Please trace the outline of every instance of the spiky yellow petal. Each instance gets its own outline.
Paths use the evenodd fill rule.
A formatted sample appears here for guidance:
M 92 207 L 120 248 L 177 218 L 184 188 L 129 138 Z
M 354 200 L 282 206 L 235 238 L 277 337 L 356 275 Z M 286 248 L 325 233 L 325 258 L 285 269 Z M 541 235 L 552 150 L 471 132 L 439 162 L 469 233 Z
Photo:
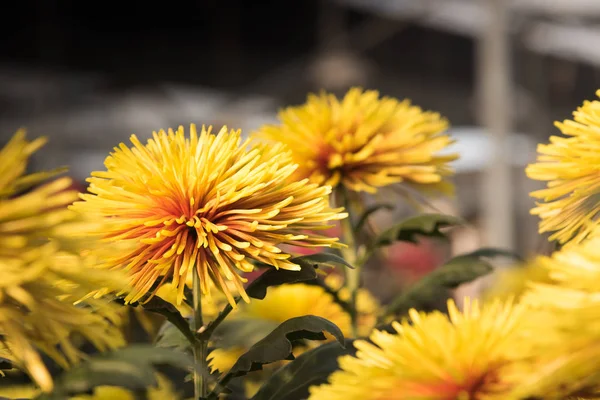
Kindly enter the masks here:
M 600 101 L 586 101 L 573 114 L 575 119 L 554 123 L 566 137 L 551 136 L 549 144 L 538 146 L 538 162 L 527 167 L 526 172 L 529 177 L 536 180 L 548 181 L 547 188 L 530 193 L 534 197 L 541 200 L 531 212 L 541 217 L 540 232 L 553 232 L 549 239 L 565 243 L 569 241 L 580 242 L 597 226 L 600 216 Z M 600 89 L 596 94 L 600 97 Z
M 213 284 L 226 294 L 231 304 L 235 304 L 226 282 L 232 282 L 244 299 L 248 301 L 239 271 L 252 271 L 254 261 L 266 263 L 282 269 L 297 270 L 298 266 L 288 260 L 292 257 L 279 247 L 283 244 L 310 246 L 333 246 L 338 239 L 316 235 L 310 230 L 322 228 L 327 222 L 345 217 L 341 209 L 330 209 L 328 198 L 332 188 L 309 183 L 305 180 L 289 180 L 296 167 L 283 145 L 266 146 L 250 140 L 242 141 L 239 131 L 229 131 L 224 126 L 216 135 L 204 127 L 199 135 L 192 124 L 188 138 L 183 129 L 154 132 L 152 139 L 143 145 L 134 134 L 131 138 L 132 148 L 122 144 L 105 160 L 106 171 L 94 172 L 90 179 L 89 194 L 81 195 L 83 201 L 74 204 L 73 209 L 103 217 L 108 225 L 100 231 L 90 233 L 100 235 L 109 248 L 117 242 L 124 247 L 120 252 L 104 259 L 104 267 L 128 271 L 133 291 L 127 296 L 126 301 L 135 302 L 154 292 L 165 282 L 171 281 L 177 289 L 177 304 L 181 303 L 186 280 L 192 272 L 198 274 L 203 294 L 208 295 Z
M 476 302 L 472 303 L 466 299 L 464 313 L 459 312 L 452 301 L 448 303 L 449 317 L 439 312 L 428 314 L 410 310 L 410 322 L 393 323 L 395 334 L 375 330 L 370 338 L 372 342 L 358 341 L 353 344 L 358 350 L 356 357 L 344 356 L 339 359 L 341 370 L 332 374 L 327 384 L 311 388 L 310 400 L 382 400 L 387 399 L 404 400 L 505 399 L 504 395 L 512 387 L 512 383 L 504 379 L 504 374 L 519 351 L 518 331 L 524 316 L 524 307 L 510 303 L 493 302 L 480 309 Z
M 100 349 L 121 345 L 123 341 L 117 327 L 113 324 L 118 318 L 116 311 L 101 299 L 95 298 L 79 301 L 91 290 L 100 285 L 119 288 L 120 278 L 102 271 L 91 268 L 90 260 L 80 257 L 76 232 L 89 225 L 66 207 L 77 198 L 77 193 L 68 189 L 72 182 L 67 178 L 60 178 L 38 187 L 39 181 L 49 177 L 53 173 L 41 173 L 23 176 L 29 155 L 43 144 L 43 140 L 27 141 L 24 131 L 19 131 L 0 153 L 0 298 L 0 356 L 9 360 L 19 368 L 27 372 L 42 390 L 47 391 L 53 387 L 52 380 L 40 356 L 40 351 L 52 358 L 64 368 L 77 361 L 81 355 L 79 350 L 71 341 L 72 334 L 79 334 Z
M 539 361 L 538 367 L 524 374 L 520 387 L 514 392 L 518 398 L 533 397 L 548 399 L 564 399 L 570 396 L 599 393 L 600 387 L 600 278 L 600 232 L 596 228 L 589 238 L 580 243 L 570 245 L 554 253 L 549 257 L 538 257 L 533 265 L 546 271 L 549 278 L 542 281 L 534 281 L 529 284 L 530 290 L 524 295 L 523 302 L 531 308 L 524 331 L 535 339 Z

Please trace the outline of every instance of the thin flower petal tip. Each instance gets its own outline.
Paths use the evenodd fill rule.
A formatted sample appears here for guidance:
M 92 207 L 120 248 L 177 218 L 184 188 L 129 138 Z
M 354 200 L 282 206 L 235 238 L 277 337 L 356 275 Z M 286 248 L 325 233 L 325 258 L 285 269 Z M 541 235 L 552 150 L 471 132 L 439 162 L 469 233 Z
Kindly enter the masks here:
M 88 193 L 81 196 L 82 200 L 73 205 L 73 210 L 103 218 L 106 224 L 100 231 L 90 233 L 101 237 L 106 247 L 121 246 L 121 250 L 104 259 L 104 268 L 127 270 L 132 290 L 125 300 L 135 302 L 153 294 L 166 282 L 171 282 L 177 291 L 177 303 L 181 303 L 186 280 L 192 273 L 199 275 L 202 292 L 209 296 L 212 284 L 223 291 L 231 303 L 236 304 L 227 283 L 232 283 L 244 300 L 248 301 L 239 271 L 253 271 L 252 259 L 278 268 L 294 270 L 296 266 L 288 260 L 293 256 L 279 247 L 285 244 L 310 247 L 337 245 L 338 239 L 320 235 L 314 232 L 331 222 L 346 217 L 341 209 L 330 209 L 329 201 L 330 188 L 292 178 L 296 166 L 283 144 L 268 145 L 251 139 L 242 140 L 240 131 L 223 128 L 214 135 L 211 127 L 202 127 L 200 133 L 192 124 L 188 136 L 183 127 L 155 132 L 144 145 L 134 134 L 131 138 L 131 148 L 124 144 L 115 148 L 105 161 L 106 170 L 94 172 L 89 179 Z

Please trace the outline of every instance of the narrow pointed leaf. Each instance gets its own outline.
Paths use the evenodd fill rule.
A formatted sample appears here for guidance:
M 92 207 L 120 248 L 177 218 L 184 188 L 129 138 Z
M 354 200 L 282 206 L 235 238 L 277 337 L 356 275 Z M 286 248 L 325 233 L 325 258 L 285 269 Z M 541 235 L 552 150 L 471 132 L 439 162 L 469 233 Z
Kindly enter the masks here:
M 443 238 L 446 236 L 440 230 L 444 228 L 463 224 L 465 223 L 462 219 L 454 216 L 439 214 L 425 214 L 409 218 L 395 225 L 378 235 L 372 243 L 370 248 L 375 248 L 389 245 L 397 241 L 404 241 L 416 243 L 419 236 L 438 237 Z
M 69 394 L 88 393 L 96 387 L 105 385 L 122 387 L 131 390 L 142 390 L 157 384 L 155 377 L 155 367 L 162 365 L 167 365 L 183 369 L 193 368 L 194 363 L 190 356 L 178 351 L 156 347 L 149 345 L 136 344 L 110 352 L 99 354 L 63 373 L 56 381 L 55 394 Z
M 293 400 L 299 400 L 308 398 L 310 386 L 322 384 L 326 382 L 330 374 L 338 369 L 338 357 L 345 355 L 352 355 L 356 352 L 350 339 L 343 348 L 338 342 L 327 343 L 306 352 L 274 373 L 263 385 L 251 400 L 276 400 L 280 399 Z
M 489 262 L 482 259 L 482 254 L 490 254 L 486 252 L 480 253 L 475 252 L 455 257 L 417 282 L 410 288 L 391 302 L 384 315 L 404 316 L 411 307 L 421 311 L 430 311 L 443 308 L 446 300 L 450 295 L 450 290 L 455 288 L 464 283 L 472 281 L 491 272 L 494 268 Z
M 163 325 L 160 328 L 156 336 L 155 342 L 155 346 L 163 348 L 169 348 L 176 349 L 182 351 L 186 351 L 192 348 L 190 342 L 175 325 L 168 321 L 165 321 Z

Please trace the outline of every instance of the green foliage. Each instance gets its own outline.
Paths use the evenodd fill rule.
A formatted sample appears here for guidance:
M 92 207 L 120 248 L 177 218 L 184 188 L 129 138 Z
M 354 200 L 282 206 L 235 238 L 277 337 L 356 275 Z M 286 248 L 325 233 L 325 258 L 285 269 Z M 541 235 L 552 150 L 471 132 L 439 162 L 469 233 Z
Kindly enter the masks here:
M 158 348 L 148 345 L 137 344 L 110 352 L 99 354 L 94 356 L 85 362 L 66 371 L 56 379 L 54 393 L 41 395 L 38 400 L 61 400 L 73 395 L 91 392 L 95 387 L 107 385 L 112 386 L 117 386 L 134 391 L 144 390 L 151 386 L 156 386 L 155 366 L 167 365 L 183 369 L 191 369 L 194 361 L 186 354 L 176 351 L 162 348 Z
M 154 297 L 147 301 L 142 303 L 132 303 L 127 306 L 135 307 L 139 306 L 150 312 L 162 315 L 166 318 L 169 323 L 168 325 L 172 325 L 177 328 L 183 337 L 187 339 L 190 343 L 194 341 L 194 334 L 190 327 L 189 323 L 180 313 L 174 305 L 157 296 Z M 118 299 L 119 302 L 123 303 L 123 299 Z M 168 347 L 167 345 L 162 347 Z
M 157 347 L 165 348 L 169 348 L 176 349 L 182 351 L 188 351 L 191 347 L 191 343 L 181 331 L 181 330 L 167 320 L 160 328 L 156 336 L 155 343 Z
M 294 359 L 293 352 L 293 342 L 300 340 L 325 340 L 326 338 L 324 331 L 330 333 L 339 343 L 344 344 L 344 338 L 340 329 L 333 323 L 323 318 L 317 316 L 308 315 L 304 316 L 292 318 L 282 323 L 268 335 L 254 345 L 238 359 L 229 372 L 233 376 L 242 376 L 249 372 L 262 369 L 262 365 L 271 363 L 282 360 L 290 360 Z
M 439 214 L 424 214 L 409 218 L 391 227 L 377 236 L 371 244 L 370 248 L 376 248 L 390 245 L 396 241 L 404 241 L 416 243 L 419 236 L 423 236 L 445 238 L 445 234 L 439 230 L 444 228 L 463 224 L 466 223 L 462 219 L 454 216 Z
M 325 266 L 342 265 L 350 268 L 354 268 L 342 258 L 336 255 L 328 253 L 316 253 L 318 254 L 309 255 L 293 258 L 289 261 L 300 266 L 300 271 L 278 270 L 271 268 L 262 274 L 247 287 L 246 291 L 249 297 L 262 300 L 266 297 L 268 287 L 308 281 L 316 279 L 317 275 L 315 269 L 321 266 Z
M 215 342 L 218 343 L 218 347 L 226 349 L 233 347 L 249 348 L 255 343 L 260 340 L 278 326 L 277 322 L 272 320 L 260 318 L 248 318 L 244 317 L 225 321 L 215 330 L 214 337 Z
M 267 380 L 251 400 L 273 400 L 284 399 L 289 400 L 304 399 L 308 397 L 310 386 L 322 384 L 326 382 L 330 374 L 338 369 L 338 357 L 343 355 L 354 354 L 355 350 L 352 346 L 352 340 L 346 341 L 345 347 L 340 346 L 338 342 L 327 343 L 304 353 L 294 360 L 281 368 Z
M 486 248 L 455 257 L 439 268 L 433 271 L 419 281 L 408 290 L 393 300 L 387 308 L 383 316 L 403 316 L 412 308 L 422 311 L 430 311 L 442 308 L 442 304 L 450 295 L 450 290 L 455 288 L 464 283 L 472 281 L 491 272 L 494 267 L 484 258 L 492 258 L 498 256 L 514 256 L 513 254 L 504 250 Z

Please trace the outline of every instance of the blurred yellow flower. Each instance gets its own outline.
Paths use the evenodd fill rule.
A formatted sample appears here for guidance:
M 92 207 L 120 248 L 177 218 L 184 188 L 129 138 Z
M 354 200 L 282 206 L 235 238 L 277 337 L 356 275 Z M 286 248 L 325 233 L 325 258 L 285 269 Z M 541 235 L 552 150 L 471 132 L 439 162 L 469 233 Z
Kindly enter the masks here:
M 497 299 L 508 299 L 510 298 L 519 300 L 523 295 L 527 293 L 531 282 L 551 282 L 547 269 L 543 268 L 539 263 L 533 262 L 525 263 L 496 268 L 490 276 L 490 282 L 482 289 L 481 297 L 485 302 Z
M 227 372 L 235 363 L 239 357 L 243 355 L 248 349 L 238 346 L 225 349 L 220 348 L 216 348 L 211 351 L 208 358 L 211 371 Z
M 34 174 L 24 175 L 28 164 L 29 157 L 46 143 L 47 139 L 42 137 L 31 141 L 26 141 L 26 133 L 24 129 L 20 129 L 4 147 L 0 151 L 0 197 L 5 198 L 21 190 L 28 188 L 49 178 L 56 174 L 53 172 L 41 172 Z
M 128 390 L 119 387 L 109 386 L 95 387 L 93 395 L 81 395 L 72 397 L 68 400 L 135 400 L 140 398 Z M 171 382 L 163 376 L 159 374 L 156 375 L 158 384 L 157 387 L 149 387 L 147 393 L 147 400 L 177 400 L 182 398 L 176 391 Z
M 585 238 L 598 223 L 600 211 L 600 101 L 586 101 L 573 113 L 575 121 L 567 120 L 554 123 L 566 137 L 551 136 L 550 144 L 538 146 L 538 162 L 527 167 L 526 172 L 529 177 L 536 180 L 548 181 L 547 188 L 530 193 L 533 197 L 543 200 L 530 212 L 541 217 L 540 232 L 555 232 L 550 236 L 550 240 L 558 240 L 561 244 L 569 241 L 578 242 Z M 595 93 L 600 97 L 600 90 Z
M 61 178 L 40 186 L 31 187 L 50 175 L 46 173 L 23 175 L 27 164 L 27 157 L 44 142 L 40 140 L 27 142 L 24 131 L 19 131 L 0 153 L 0 235 L 0 338 L 0 356 L 9 360 L 17 367 L 27 372 L 39 387 L 45 391 L 52 389 L 52 380 L 37 351 L 42 351 L 63 367 L 67 367 L 82 356 L 71 340 L 73 334 L 81 335 L 101 350 L 123 344 L 118 328 L 114 324 L 119 319 L 116 310 L 100 298 L 92 298 L 79 301 L 99 285 L 123 289 L 120 276 L 91 268 L 90 260 L 79 257 L 75 248 L 77 231 L 88 224 L 66 207 L 78 197 L 76 192 L 67 190 L 72 182 L 67 178 Z
M 329 320 L 337 325 L 345 335 L 350 333 L 350 317 L 339 304 L 335 302 L 333 296 L 329 294 L 322 288 L 318 286 L 306 284 L 288 284 L 269 288 L 265 299 L 261 300 L 254 300 L 250 303 L 246 305 L 231 317 L 234 318 L 256 318 L 268 320 L 278 323 L 281 323 L 291 318 L 307 315 L 314 315 L 322 317 Z
M 211 128 L 205 129 L 198 136 L 195 125 L 191 125 L 189 139 L 183 129 L 155 132 L 145 146 L 135 135 L 131 135 L 132 149 L 122 143 L 105 161 L 106 171 L 94 172 L 90 179 L 89 194 L 81 195 L 83 201 L 75 203 L 73 209 L 105 218 L 107 226 L 94 234 L 100 235 L 108 245 L 119 242 L 129 246 L 128 250 L 106 259 L 103 267 L 127 270 L 133 290 L 125 299 L 130 302 L 138 301 L 149 293 L 153 294 L 164 283 L 170 280 L 177 289 L 176 304 L 182 303 L 185 282 L 192 270 L 198 274 L 203 294 L 209 295 L 212 283 L 226 294 L 230 304 L 235 302 L 225 281 L 233 282 L 242 297 L 249 302 L 238 270 L 247 272 L 253 269 L 252 260 L 267 263 L 277 268 L 296 270 L 300 267 L 288 260 L 291 256 L 280 249 L 281 244 L 308 246 L 332 246 L 338 240 L 309 232 L 326 227 L 325 223 L 345 217 L 341 209 L 329 209 L 330 187 L 289 180 L 296 167 L 282 145 L 257 144 L 251 140 L 241 142 L 240 131 L 229 131 L 224 126 L 217 135 L 211 134 Z
M 373 328 L 375 327 L 380 310 L 380 305 L 377 299 L 365 288 L 358 288 L 356 303 L 357 313 L 358 330 L 357 332 L 359 336 L 368 336 Z M 328 287 L 337 292 L 340 299 L 346 302 L 350 301 L 350 293 L 347 287 L 343 287 L 343 280 L 339 275 L 331 274 L 325 278 L 325 283 Z M 351 332 L 344 331 L 344 336 L 350 336 Z
M 504 378 L 504 373 L 510 369 L 512 361 L 516 358 L 522 345 L 518 339 L 518 331 L 525 315 L 523 306 L 497 301 L 480 308 L 477 303 L 466 299 L 464 313 L 459 312 L 452 300 L 448 302 L 449 317 L 439 312 L 427 314 L 410 310 L 410 321 L 392 323 L 397 334 L 388 333 L 375 330 L 370 338 L 372 342 L 358 341 L 354 344 L 358 351 L 356 357 L 344 356 L 339 359 L 341 370 L 333 373 L 327 384 L 311 388 L 310 400 L 385 400 L 389 399 L 400 400 L 423 400 L 502 399 L 514 383 Z
M 109 386 L 99 386 L 94 389 L 94 393 L 89 395 L 78 395 L 69 397 L 69 400 L 136 400 L 138 397 L 128 390 L 119 387 Z M 157 387 L 152 387 L 148 388 L 147 396 L 147 400 L 177 400 L 181 398 L 175 391 L 171 382 L 161 375 L 157 375 L 157 379 L 158 383 Z M 12 399 L 30 399 L 35 398 L 40 394 L 38 389 L 32 386 L 19 385 L 0 388 L 0 396 Z
M 597 228 L 588 239 L 578 244 L 568 246 L 548 257 L 539 257 L 535 262 L 547 271 L 550 282 L 530 282 L 530 289 L 524 296 L 522 301 L 533 309 L 528 314 L 527 323 L 524 327 L 524 332 L 534 339 L 539 360 L 539 366 L 526 374 L 514 396 L 525 398 L 529 396 L 547 399 L 562 399 L 570 396 L 597 393 L 600 389 L 600 240 Z
M 255 135 L 270 140 L 287 144 L 291 150 L 294 161 L 300 165 L 298 175 L 303 178 L 308 177 L 312 182 L 334 186 L 340 184 L 353 191 L 365 191 L 373 193 L 380 187 L 399 182 L 406 182 L 437 189 L 446 192 L 452 192 L 453 186 L 443 179 L 453 173 L 448 163 L 458 157 L 454 155 L 438 155 L 440 151 L 453 142 L 444 132 L 448 127 L 448 122 L 437 113 L 425 111 L 406 100 L 402 101 L 387 97 L 380 98 L 378 91 L 364 91 L 358 88 L 353 88 L 340 100 L 331 94 L 309 95 L 306 103 L 300 106 L 286 108 L 279 113 L 280 124 L 264 126 Z

